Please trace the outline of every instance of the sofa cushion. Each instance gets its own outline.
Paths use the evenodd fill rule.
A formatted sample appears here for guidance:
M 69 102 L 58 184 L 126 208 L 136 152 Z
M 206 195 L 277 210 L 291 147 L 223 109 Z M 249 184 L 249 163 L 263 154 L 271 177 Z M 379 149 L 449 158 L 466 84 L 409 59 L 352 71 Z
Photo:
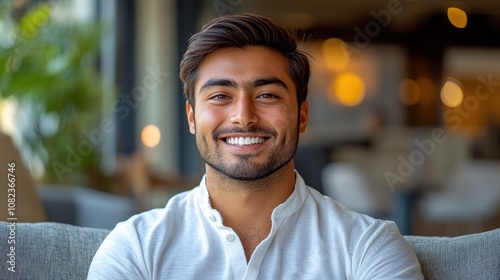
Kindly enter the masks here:
M 413 248 L 420 262 L 425 279 L 454 280 L 465 279 L 500 280 L 500 228 L 482 233 L 466 235 L 457 237 L 435 237 L 413 236 L 404 236 Z
M 15 273 L 8 271 L 9 263 L 4 259 L 9 252 L 9 246 L 4 238 L 12 234 L 7 222 L 0 222 L 0 233 L 1 238 L 0 249 L 4 257 L 0 263 L 0 279 L 86 279 L 88 269 L 94 255 L 101 243 L 108 234 L 110 230 L 82 227 L 59 223 L 15 223 L 15 234 Z M 500 228 L 491 231 L 451 238 L 443 237 L 404 236 L 413 248 L 421 264 L 425 279 L 454 280 L 467 279 L 496 280 L 500 279 Z
M 12 234 L 8 223 L 4 222 L 0 222 L 0 234 L 2 242 L 0 246 L 3 257 L 0 266 L 0 279 L 86 279 L 89 266 L 94 255 L 103 240 L 109 232 L 109 230 L 74 226 L 66 224 L 45 222 L 46 223 L 15 223 L 15 274 L 7 269 L 11 266 L 6 262 L 6 254 L 9 254 L 10 246 L 4 238 Z

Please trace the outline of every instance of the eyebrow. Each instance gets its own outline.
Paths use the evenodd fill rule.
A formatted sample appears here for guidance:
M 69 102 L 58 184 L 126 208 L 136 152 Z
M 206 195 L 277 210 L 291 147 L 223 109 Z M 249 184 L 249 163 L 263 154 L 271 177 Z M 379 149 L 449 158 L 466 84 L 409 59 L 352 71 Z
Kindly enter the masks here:
M 234 80 L 224 79 L 210 79 L 202 85 L 199 91 L 200 93 L 207 88 L 211 87 L 218 86 L 228 87 L 237 88 L 237 85 L 235 81 Z
M 288 87 L 286 85 L 283 81 L 279 79 L 274 77 L 269 77 L 271 78 L 262 78 L 254 80 L 251 84 L 252 89 L 253 88 L 268 85 L 275 85 L 279 86 L 283 88 L 287 91 L 289 91 Z
M 275 77 L 271 77 L 267 78 L 259 78 L 250 82 L 243 87 L 248 88 L 254 88 L 269 85 L 275 85 L 279 86 L 283 88 L 287 91 L 289 91 L 289 89 L 285 83 L 281 80 Z M 229 79 L 210 79 L 202 85 L 199 91 L 200 93 L 207 88 L 217 86 L 229 87 L 234 88 L 238 88 L 236 81 Z

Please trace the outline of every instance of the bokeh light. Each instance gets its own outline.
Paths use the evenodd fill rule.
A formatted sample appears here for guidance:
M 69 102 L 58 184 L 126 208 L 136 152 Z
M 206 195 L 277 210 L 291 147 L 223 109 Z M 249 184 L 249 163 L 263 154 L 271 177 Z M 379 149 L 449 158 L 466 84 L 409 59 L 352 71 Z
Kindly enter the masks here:
M 337 101 L 341 104 L 347 106 L 355 106 L 359 104 L 364 99 L 365 93 L 365 85 L 362 79 L 358 75 L 351 73 L 344 73 L 336 77 L 329 89 L 329 96 L 332 101 Z
M 462 88 L 460 84 L 457 80 L 449 78 L 444 84 L 441 90 L 441 99 L 444 104 L 449 107 L 457 107 L 461 105 L 463 101 L 464 97 L 464 94 Z
M 455 7 L 452 7 L 448 8 L 447 13 L 448 18 L 452 25 L 458 28 L 465 28 L 467 24 L 467 16 L 466 12 L 461 9 Z
M 349 55 L 347 49 L 347 44 L 340 39 L 336 38 L 331 38 L 326 40 L 322 44 L 322 53 L 326 67 L 331 70 L 340 71 L 346 68 L 349 63 Z
M 148 126 L 144 127 L 141 133 L 141 139 L 143 143 L 145 146 L 150 148 L 154 147 L 158 145 L 161 139 L 161 133 L 158 127 L 153 125 L 146 125 Z
M 423 105 L 427 105 L 434 104 L 435 102 L 435 86 L 433 81 L 427 77 L 420 77 L 416 80 L 419 86 L 421 95 L 419 103 Z
M 415 105 L 420 101 L 421 95 L 421 90 L 419 85 L 416 81 L 412 79 L 407 78 L 402 80 L 399 86 L 399 92 L 398 90 L 400 101 L 404 104 L 409 106 L 414 105 Z

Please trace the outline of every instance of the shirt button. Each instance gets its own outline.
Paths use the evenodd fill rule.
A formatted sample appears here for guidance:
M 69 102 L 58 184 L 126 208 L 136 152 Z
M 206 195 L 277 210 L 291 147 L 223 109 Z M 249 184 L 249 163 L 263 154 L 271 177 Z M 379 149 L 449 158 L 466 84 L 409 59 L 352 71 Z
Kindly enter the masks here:
M 229 242 L 233 242 L 235 240 L 235 236 L 233 234 L 229 234 L 226 236 L 226 240 Z
M 209 218 L 212 222 L 216 222 L 217 219 L 216 218 L 214 215 L 210 215 Z

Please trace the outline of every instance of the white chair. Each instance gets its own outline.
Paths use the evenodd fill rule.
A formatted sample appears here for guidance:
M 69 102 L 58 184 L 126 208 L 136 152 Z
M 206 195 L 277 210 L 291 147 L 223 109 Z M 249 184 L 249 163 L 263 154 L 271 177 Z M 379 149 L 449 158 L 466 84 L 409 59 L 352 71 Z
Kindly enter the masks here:
M 458 222 L 468 225 L 480 224 L 485 220 L 493 218 L 500 210 L 500 162 L 487 160 L 472 160 L 458 167 L 443 187 L 442 191 L 424 196 L 421 201 L 420 208 L 423 215 L 428 219 L 435 222 L 454 223 Z M 475 230 L 482 231 L 481 227 Z
M 369 215 L 376 216 L 387 213 L 387 209 L 377 201 L 377 197 L 370 188 L 368 184 L 365 176 L 357 166 L 349 163 L 330 163 L 322 169 L 322 179 L 324 194 L 333 198 L 351 210 Z

